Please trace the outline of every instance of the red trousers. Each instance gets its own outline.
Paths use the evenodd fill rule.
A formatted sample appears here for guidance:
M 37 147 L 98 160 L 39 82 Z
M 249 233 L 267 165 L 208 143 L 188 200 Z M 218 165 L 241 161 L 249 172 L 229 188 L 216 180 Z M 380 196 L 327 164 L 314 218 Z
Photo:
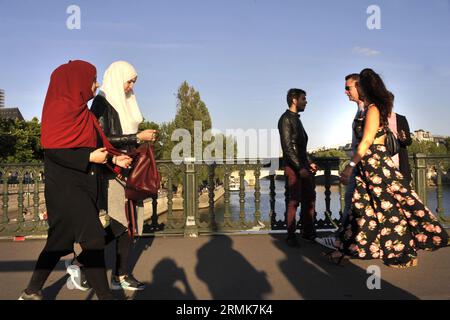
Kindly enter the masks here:
M 301 204 L 301 208 L 300 219 L 302 236 L 305 237 L 315 236 L 315 228 L 314 224 L 316 215 L 315 206 L 316 197 L 314 176 L 310 170 L 303 170 L 302 178 L 298 172 L 289 166 L 285 166 L 285 174 L 288 181 L 288 191 L 289 199 L 287 209 L 287 226 L 288 236 L 294 236 L 296 229 L 296 214 L 299 204 Z

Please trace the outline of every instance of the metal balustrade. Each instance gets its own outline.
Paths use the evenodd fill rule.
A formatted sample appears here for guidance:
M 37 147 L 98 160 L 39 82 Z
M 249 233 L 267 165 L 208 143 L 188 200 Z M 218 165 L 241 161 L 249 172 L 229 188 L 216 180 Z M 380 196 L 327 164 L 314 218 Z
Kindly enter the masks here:
M 188 236 L 195 236 L 208 233 L 218 233 L 286 230 L 285 207 L 282 212 L 276 212 L 276 173 L 268 168 L 267 162 L 246 159 L 231 163 L 217 163 L 191 162 L 176 164 L 170 161 L 157 161 L 158 168 L 163 178 L 161 191 L 158 197 L 149 201 L 151 213 L 144 229 L 146 234 L 159 235 L 178 234 Z M 0 237 L 46 235 L 47 225 L 45 218 L 44 188 L 45 178 L 43 164 L 0 164 L 0 181 L 2 202 L 0 220 Z M 435 175 L 434 179 L 436 186 L 436 208 L 430 208 L 445 225 L 449 220 L 450 206 L 444 207 L 443 194 L 443 178 L 450 163 L 450 155 L 435 156 L 417 154 L 410 157 L 411 166 L 413 173 L 413 186 L 426 205 L 428 201 L 428 186 L 430 169 Z M 339 217 L 344 207 L 345 186 L 337 182 L 337 176 L 343 169 L 349 158 L 317 158 L 316 162 L 323 173 L 321 179 L 324 186 L 325 206 L 324 218 L 316 220 L 316 226 L 319 231 L 333 229 L 339 225 Z M 230 184 L 231 172 L 239 172 L 238 210 L 232 210 Z M 269 202 L 265 210 L 261 210 L 261 188 L 260 179 L 261 175 L 269 176 Z M 339 214 L 332 212 L 331 199 L 331 186 L 337 183 L 339 187 Z M 199 191 L 201 182 L 198 175 L 207 172 L 207 190 L 203 196 Z M 217 193 L 223 193 L 223 214 L 216 213 Z M 250 189 L 245 182 L 246 175 L 251 172 L 255 184 Z M 182 187 L 182 192 L 175 195 L 173 186 L 178 184 Z M 288 193 L 285 187 L 285 202 L 288 202 Z M 217 189 L 217 178 L 223 183 Z M 207 213 L 201 213 L 200 207 L 206 208 Z M 253 191 L 249 200 L 248 190 Z M 251 202 L 251 210 L 245 207 Z M 217 173 L 220 168 L 221 176 Z M 278 219 L 281 215 L 284 219 Z

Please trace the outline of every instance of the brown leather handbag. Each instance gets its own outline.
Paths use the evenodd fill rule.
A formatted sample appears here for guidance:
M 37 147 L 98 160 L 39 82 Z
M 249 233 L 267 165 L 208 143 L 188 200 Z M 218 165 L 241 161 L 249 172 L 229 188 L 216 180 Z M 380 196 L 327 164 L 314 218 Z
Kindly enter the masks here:
M 153 146 L 148 143 L 144 143 L 135 150 L 127 154 L 134 159 L 132 160 L 131 169 L 126 180 L 125 194 L 127 199 L 137 201 L 149 198 L 156 197 L 160 187 L 161 177 L 157 169 L 156 161 L 154 157 Z
M 108 165 L 113 172 L 116 173 L 117 177 L 125 183 L 125 196 L 127 200 L 125 206 L 125 213 L 130 226 L 127 230 L 132 238 L 136 232 L 135 217 L 135 201 L 141 201 L 148 198 L 153 198 L 157 197 L 161 181 L 161 177 L 157 169 L 157 165 L 154 156 L 153 146 L 149 143 L 144 143 L 131 152 L 126 154 L 132 158 L 131 168 L 126 177 L 123 176 L 119 167 L 112 168 Z M 114 155 L 120 155 L 114 150 L 109 150 L 107 151 Z
M 126 154 L 133 159 L 129 169 L 125 176 L 122 172 L 126 171 L 116 165 L 113 169 L 109 164 L 108 166 L 117 176 L 121 180 L 125 183 L 125 197 L 130 200 L 138 201 L 157 196 L 160 187 L 161 177 L 157 169 L 157 165 L 154 156 L 153 146 L 149 143 L 144 143 L 134 150 L 127 153 L 120 153 L 112 149 L 108 149 L 108 152 L 114 155 Z

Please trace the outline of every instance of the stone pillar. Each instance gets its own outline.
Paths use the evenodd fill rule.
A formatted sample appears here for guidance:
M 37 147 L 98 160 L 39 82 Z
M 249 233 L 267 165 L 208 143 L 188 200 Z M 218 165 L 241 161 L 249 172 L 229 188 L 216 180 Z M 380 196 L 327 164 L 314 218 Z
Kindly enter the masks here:
M 426 160 L 426 156 L 425 154 L 421 154 L 419 153 L 414 155 L 415 175 L 415 188 L 418 195 L 425 205 L 427 204 L 427 187 Z
M 186 158 L 185 161 L 186 171 L 185 169 L 184 184 L 184 211 L 186 215 L 186 223 L 184 233 L 184 237 L 198 237 L 198 227 L 196 223 L 197 207 L 197 199 L 198 195 L 196 177 L 195 158 Z

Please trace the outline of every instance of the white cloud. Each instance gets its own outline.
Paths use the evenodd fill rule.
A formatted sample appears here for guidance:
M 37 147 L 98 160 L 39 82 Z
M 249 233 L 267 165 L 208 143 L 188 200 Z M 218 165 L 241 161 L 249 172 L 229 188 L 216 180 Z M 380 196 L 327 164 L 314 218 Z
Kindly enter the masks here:
M 375 56 L 381 54 L 381 52 L 370 48 L 365 48 L 357 46 L 353 48 L 353 53 L 354 53 L 367 56 Z

